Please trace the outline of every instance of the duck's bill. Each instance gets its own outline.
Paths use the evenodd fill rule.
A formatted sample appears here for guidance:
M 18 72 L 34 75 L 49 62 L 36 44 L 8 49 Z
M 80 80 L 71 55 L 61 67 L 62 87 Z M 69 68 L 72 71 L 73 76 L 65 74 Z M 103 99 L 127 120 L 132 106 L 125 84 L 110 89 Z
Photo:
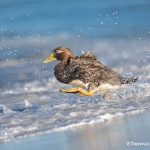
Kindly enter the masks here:
M 55 56 L 54 58 L 54 53 L 52 53 L 42 62 L 45 63 L 49 63 L 56 60 Z

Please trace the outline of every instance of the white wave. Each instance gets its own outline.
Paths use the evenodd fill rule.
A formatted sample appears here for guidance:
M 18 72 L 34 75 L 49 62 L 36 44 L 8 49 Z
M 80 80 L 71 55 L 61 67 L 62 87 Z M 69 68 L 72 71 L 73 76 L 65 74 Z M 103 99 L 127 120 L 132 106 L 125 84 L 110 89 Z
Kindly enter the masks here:
M 23 83 L 19 82 L 9 87 L 1 89 L 1 103 L 0 107 L 4 113 L 0 116 L 0 122 L 2 125 L 0 133 L 0 142 L 4 140 L 9 141 L 11 140 L 30 136 L 30 135 L 34 135 L 65 130 L 68 129 L 74 129 L 77 127 L 82 127 L 85 125 L 92 125 L 98 123 L 103 123 L 110 122 L 117 118 L 123 118 L 124 116 L 133 115 L 144 111 L 150 108 L 149 101 L 150 91 L 149 93 L 150 85 L 150 72 L 149 74 L 150 67 L 149 63 L 149 58 L 145 58 L 144 62 L 140 61 L 137 63 L 142 51 L 146 50 L 149 43 L 143 46 L 142 49 L 136 47 L 140 44 L 148 42 L 144 40 L 136 41 L 133 40 L 128 43 L 128 41 L 116 40 L 100 40 L 87 42 L 87 38 L 85 41 L 79 41 L 79 44 L 83 50 L 89 49 L 100 58 L 107 64 L 112 64 L 119 73 L 128 77 L 134 75 L 140 79 L 134 84 L 123 86 L 116 90 L 110 92 L 105 99 L 97 95 L 90 97 L 81 97 L 72 94 L 68 94 L 58 93 L 58 89 L 62 86 L 66 86 L 65 85 L 58 83 L 55 78 L 51 78 L 47 79 L 42 73 L 40 68 L 35 75 L 43 75 L 44 80 L 39 80 L 35 78 L 31 81 L 27 83 Z M 54 39 L 47 37 L 41 41 L 38 39 L 27 39 L 25 43 L 29 43 L 34 45 L 34 41 L 41 46 L 45 40 L 47 48 L 49 39 L 54 42 L 50 47 L 55 47 L 62 38 L 68 40 L 69 36 L 62 36 L 58 40 L 56 36 Z M 17 112 L 12 115 L 13 111 L 8 108 L 14 107 L 19 109 L 20 104 L 28 108 L 28 107 L 32 107 L 30 109 L 23 112 Z M 28 73 L 34 72 L 35 70 L 30 68 L 31 65 L 27 63 Z M 11 63 L 3 64 L 2 62 L 1 67 L 7 67 L 11 65 Z M 11 44 L 15 44 L 18 42 L 24 42 L 22 39 L 15 41 Z M 36 63 L 36 68 L 40 67 L 39 63 L 37 58 Z M 72 45 L 73 49 L 79 48 L 75 45 L 77 44 Z M 38 106 L 36 109 L 32 109 L 33 105 Z M 110 62 L 121 62 L 119 64 L 114 64 Z M 13 62 L 12 66 L 17 65 L 17 62 Z M 43 52 L 45 56 L 48 51 Z M 19 72 L 24 72 L 20 68 Z M 133 58 L 134 54 L 137 56 Z M 119 51 L 120 48 L 123 51 Z M 76 50 L 75 53 L 79 53 Z M 77 40 L 73 41 L 76 43 Z M 131 51 L 133 49 L 136 51 Z M 80 54 L 80 48 L 79 51 Z
M 15 112 L 11 110 L 11 109 L 4 105 L 0 105 L 1 108 L 3 112 L 3 114 L 8 114 L 13 113 Z
M 56 132 L 66 130 L 72 129 L 81 128 L 88 125 L 92 125 L 102 123 L 107 121 L 107 122 L 111 123 L 112 120 L 116 118 L 119 119 L 121 117 L 123 117 L 127 115 L 131 115 L 131 114 L 133 115 L 138 114 L 144 111 L 142 110 L 135 110 L 137 111 L 132 111 L 125 114 L 121 112 L 118 112 L 114 114 L 107 113 L 103 115 L 97 117 L 98 119 L 93 120 L 84 122 L 84 121 L 82 122 L 71 124 L 64 127 L 55 128 L 51 131 L 48 132 Z

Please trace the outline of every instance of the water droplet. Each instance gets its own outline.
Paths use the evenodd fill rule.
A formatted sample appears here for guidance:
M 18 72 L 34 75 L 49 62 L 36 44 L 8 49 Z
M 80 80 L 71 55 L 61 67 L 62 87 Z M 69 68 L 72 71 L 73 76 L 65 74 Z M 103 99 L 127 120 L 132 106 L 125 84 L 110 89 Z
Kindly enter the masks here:
M 6 132 L 3 134 L 6 136 L 9 134 Z
M 10 17 L 10 20 L 14 20 L 14 17 Z
M 82 32 L 82 29 L 80 29 L 79 32 Z
M 88 30 L 91 30 L 91 27 L 88 27 Z
M 105 23 L 102 21 L 99 23 L 102 25 Z
M 25 15 L 28 17 L 30 17 L 30 14 Z
M 25 99 L 24 102 L 26 107 L 31 107 L 33 105 L 28 101 L 30 100 Z
M 81 53 L 84 54 L 85 54 L 85 51 L 81 49 Z

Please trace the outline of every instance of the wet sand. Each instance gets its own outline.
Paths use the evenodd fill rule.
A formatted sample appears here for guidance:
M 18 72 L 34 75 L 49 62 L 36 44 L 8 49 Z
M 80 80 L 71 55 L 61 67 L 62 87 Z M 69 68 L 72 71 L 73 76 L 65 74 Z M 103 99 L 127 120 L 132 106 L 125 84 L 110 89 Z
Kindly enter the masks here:
M 46 134 L 31 137 L 10 142 L 10 143 L 1 144 L 0 147 L 1 150 L 26 150 L 30 149 L 35 150 L 42 150 L 40 149 L 47 150 L 111 150 L 119 150 L 123 149 L 124 150 L 137 149 L 141 150 L 142 149 L 147 150 L 145 149 L 150 149 L 150 113 L 149 111 L 147 112 L 143 112 L 138 114 L 130 115 L 123 117 L 115 118 L 109 121 L 104 122 L 100 123 L 93 123 L 76 127 L 73 127 L 66 130 L 58 131 Z

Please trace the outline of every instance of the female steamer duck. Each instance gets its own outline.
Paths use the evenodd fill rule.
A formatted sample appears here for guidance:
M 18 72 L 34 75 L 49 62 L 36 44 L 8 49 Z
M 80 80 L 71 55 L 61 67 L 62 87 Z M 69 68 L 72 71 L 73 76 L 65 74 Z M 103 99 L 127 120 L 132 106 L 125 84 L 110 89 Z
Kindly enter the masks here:
M 62 92 L 71 93 L 78 93 L 81 95 L 92 96 L 98 87 L 99 87 L 103 84 L 118 85 L 125 84 L 129 84 L 134 82 L 139 78 L 125 78 L 116 73 L 115 71 L 107 67 L 97 60 L 95 56 L 88 52 L 88 53 L 83 54 L 80 56 L 73 57 L 73 55 L 70 49 L 62 47 L 58 47 L 53 50 L 53 51 L 44 61 L 44 63 L 48 63 L 53 61 L 55 60 L 59 60 L 60 62 L 55 66 L 54 71 L 55 76 L 57 79 L 59 81 L 66 84 L 72 84 L 77 85 L 77 87 L 69 89 L 63 89 L 59 90 Z M 83 88 L 81 88 L 81 84 Z

